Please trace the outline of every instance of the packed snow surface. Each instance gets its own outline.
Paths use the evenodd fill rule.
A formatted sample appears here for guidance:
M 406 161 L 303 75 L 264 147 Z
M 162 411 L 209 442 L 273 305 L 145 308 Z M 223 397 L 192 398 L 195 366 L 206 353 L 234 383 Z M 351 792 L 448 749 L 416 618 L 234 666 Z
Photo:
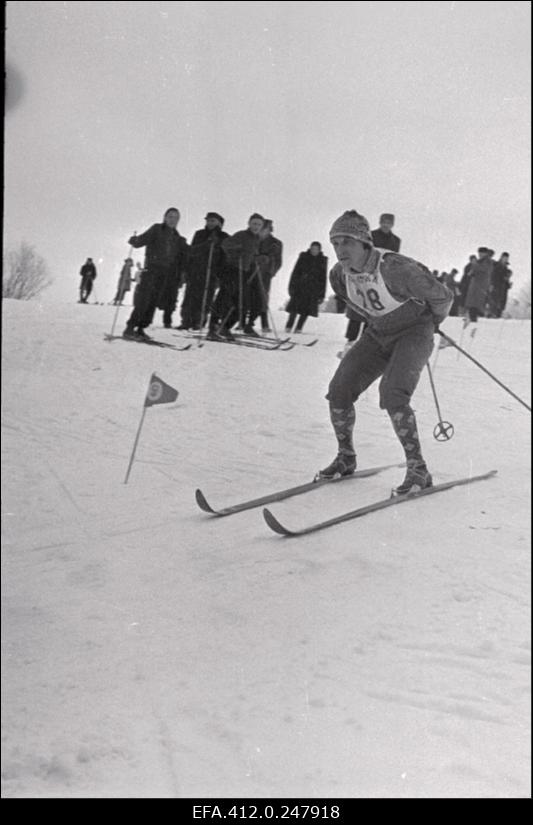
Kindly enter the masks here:
M 310 480 L 336 453 L 324 397 L 343 342 L 345 319 L 340 314 L 311 319 L 299 341 L 320 337 L 316 347 L 270 352 L 213 343 L 181 353 L 124 341 L 105 342 L 115 307 L 3 301 L 3 785 L 5 797 L 529 797 L 529 411 L 451 347 L 431 356 L 442 417 L 455 425 L 454 439 L 440 443 L 431 436 L 438 417 L 426 372 L 413 398 L 426 457 L 436 483 L 498 469 L 494 478 L 398 506 L 299 539 L 284 539 L 268 530 L 259 508 L 226 518 L 213 518 L 198 510 L 193 491 L 199 486 L 213 506 L 220 507 Z M 462 345 L 529 404 L 530 321 L 481 321 L 474 339 L 466 331 Z M 289 528 L 313 523 L 387 496 L 404 475 L 399 467 L 373 477 L 325 487 L 270 507 Z M 357 404 L 356 443 L 360 468 L 403 460 L 401 450 L 374 385 Z M 180 392 L 176 403 L 148 408 L 129 482 L 124 477 L 152 371 Z M 449 318 L 442 328 L 459 342 L 461 320 Z M 158 339 L 180 343 L 170 330 L 152 329 Z M 117 329 L 122 330 L 128 309 L 122 309 Z

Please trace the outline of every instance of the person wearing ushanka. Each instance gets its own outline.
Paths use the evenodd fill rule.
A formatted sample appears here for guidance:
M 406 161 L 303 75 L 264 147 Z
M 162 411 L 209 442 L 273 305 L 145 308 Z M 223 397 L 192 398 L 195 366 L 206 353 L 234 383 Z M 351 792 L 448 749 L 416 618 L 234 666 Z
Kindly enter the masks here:
M 331 464 L 317 474 L 317 478 L 334 478 L 352 474 L 356 467 L 356 454 L 353 439 L 355 420 L 354 402 L 380 376 L 380 407 L 386 410 L 405 453 L 407 471 L 403 482 L 393 492 L 397 494 L 405 494 L 432 486 L 432 478 L 422 455 L 415 415 L 409 402 L 433 348 L 435 329 L 447 316 L 454 297 L 445 286 L 436 281 L 425 266 L 408 257 L 374 247 L 368 221 L 354 210 L 346 212 L 334 222 L 330 232 L 330 239 L 338 261 L 330 273 L 330 283 L 336 295 L 365 318 L 367 325 L 363 334 L 343 358 L 330 383 L 327 396 L 331 419 L 338 446 L 337 455 Z

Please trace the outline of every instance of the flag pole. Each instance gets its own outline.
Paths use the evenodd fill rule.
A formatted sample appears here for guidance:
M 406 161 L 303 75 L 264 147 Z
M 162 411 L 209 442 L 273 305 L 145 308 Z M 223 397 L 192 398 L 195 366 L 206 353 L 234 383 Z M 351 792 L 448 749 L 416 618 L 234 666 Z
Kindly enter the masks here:
M 127 484 L 135 454 L 141 431 L 143 424 L 146 411 L 147 407 L 145 402 L 143 405 L 143 410 L 137 432 L 127 471 L 123 484 Z

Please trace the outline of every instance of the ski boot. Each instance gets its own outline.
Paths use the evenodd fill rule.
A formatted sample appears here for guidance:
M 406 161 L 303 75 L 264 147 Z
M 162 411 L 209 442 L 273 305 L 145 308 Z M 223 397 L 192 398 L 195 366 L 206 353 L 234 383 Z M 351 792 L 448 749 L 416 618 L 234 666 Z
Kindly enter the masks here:
M 330 465 L 318 472 L 314 479 L 315 482 L 323 480 L 332 480 L 351 475 L 353 474 L 357 466 L 355 454 L 339 453 Z
M 128 340 L 137 340 L 137 334 L 135 330 L 132 326 L 128 325 L 127 325 L 122 334 L 122 337 Z
M 391 497 L 410 494 L 422 491 L 422 490 L 433 486 L 432 477 L 425 463 L 412 466 L 408 466 L 404 481 L 397 487 L 392 490 Z
M 152 338 L 145 333 L 144 329 L 140 328 L 138 328 L 135 333 L 135 338 L 140 341 L 149 342 L 153 340 Z

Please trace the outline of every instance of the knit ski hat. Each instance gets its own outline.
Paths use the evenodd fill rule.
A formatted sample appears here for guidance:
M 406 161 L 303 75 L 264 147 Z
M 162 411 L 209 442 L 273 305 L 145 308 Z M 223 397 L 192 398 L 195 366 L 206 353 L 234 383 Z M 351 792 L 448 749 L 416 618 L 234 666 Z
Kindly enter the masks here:
M 336 236 L 344 236 L 351 237 L 365 244 L 372 246 L 373 244 L 369 223 L 365 217 L 357 213 L 356 209 L 347 211 L 334 222 L 330 231 L 330 239 Z

